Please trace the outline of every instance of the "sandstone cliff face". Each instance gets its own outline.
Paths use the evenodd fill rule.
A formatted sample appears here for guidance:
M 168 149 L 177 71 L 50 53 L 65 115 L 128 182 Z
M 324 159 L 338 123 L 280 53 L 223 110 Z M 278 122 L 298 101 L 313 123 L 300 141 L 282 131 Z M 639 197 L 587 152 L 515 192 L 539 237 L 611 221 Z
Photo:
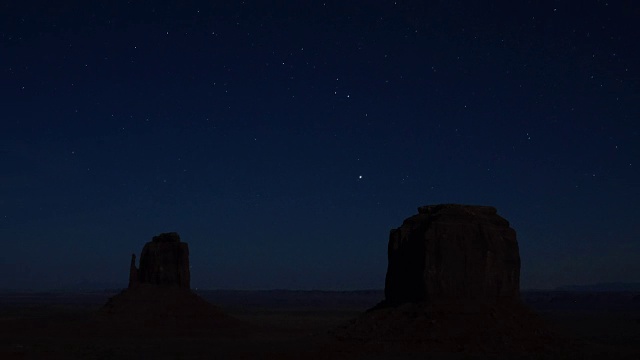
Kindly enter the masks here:
M 385 305 L 393 306 L 409 302 L 471 302 L 494 303 L 500 300 L 519 300 L 520 256 L 515 232 L 509 225 L 508 221 L 498 215 L 494 207 L 447 204 L 419 207 L 418 214 L 405 219 L 401 227 L 391 230 L 388 247 L 388 266 L 385 284 Z
M 147 242 L 143 248 L 140 259 L 140 266 L 137 270 L 134 264 L 135 258 L 133 256 L 130 274 L 130 287 L 140 284 L 147 284 L 171 286 L 176 286 L 182 288 L 190 289 L 189 249 L 187 243 L 181 242 L 178 234 L 174 232 L 172 233 L 164 233 L 154 237 L 151 242 Z

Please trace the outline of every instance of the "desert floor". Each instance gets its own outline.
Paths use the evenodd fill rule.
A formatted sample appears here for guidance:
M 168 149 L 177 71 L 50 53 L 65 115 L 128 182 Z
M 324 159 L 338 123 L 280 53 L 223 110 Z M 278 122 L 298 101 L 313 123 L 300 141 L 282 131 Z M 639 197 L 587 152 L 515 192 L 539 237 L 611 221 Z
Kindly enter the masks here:
M 551 359 L 613 358 L 640 359 L 640 296 L 636 293 L 524 292 L 523 301 L 561 333 L 576 340 L 566 351 L 542 349 L 538 352 L 523 354 L 467 353 L 462 346 L 458 352 L 438 353 L 426 349 L 387 343 L 356 343 L 337 339 L 331 335 L 331 330 L 346 323 L 377 303 L 383 296 L 381 291 L 333 292 L 313 291 L 198 291 L 200 295 L 240 321 L 238 326 L 216 328 L 214 323 L 209 329 L 190 329 L 182 330 L 148 327 L 138 324 L 114 324 L 96 319 L 96 313 L 114 292 L 54 293 L 0 293 L 0 359 L 492 359 L 496 358 Z M 575 344 L 581 344 L 580 350 L 576 352 Z

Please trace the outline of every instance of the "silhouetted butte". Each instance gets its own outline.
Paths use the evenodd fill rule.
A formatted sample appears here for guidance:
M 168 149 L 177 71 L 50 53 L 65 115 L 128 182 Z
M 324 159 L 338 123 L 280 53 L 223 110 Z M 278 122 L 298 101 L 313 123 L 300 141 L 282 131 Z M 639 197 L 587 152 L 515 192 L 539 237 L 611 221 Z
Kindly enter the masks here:
M 388 246 L 388 265 L 385 283 L 385 299 L 375 307 L 333 333 L 342 340 L 355 340 L 359 343 L 368 342 L 394 344 L 402 348 L 415 347 L 436 351 L 501 352 L 541 351 L 552 346 L 564 346 L 562 340 L 535 314 L 522 305 L 519 294 L 520 258 L 516 234 L 507 220 L 498 215 L 495 207 L 453 204 L 442 204 L 418 207 L 418 213 L 404 220 L 400 227 L 390 231 Z
M 140 259 L 140 267 L 136 267 L 135 254 L 132 255 L 128 288 L 110 299 L 104 306 L 101 312 L 107 320 L 133 322 L 133 327 L 138 326 L 148 329 L 153 328 L 165 328 L 172 332 L 186 332 L 205 329 L 222 328 L 237 324 L 237 320 L 225 314 L 218 308 L 191 291 L 190 285 L 189 245 L 181 241 L 178 233 L 172 232 L 158 235 L 144 245 Z
M 390 231 L 388 250 L 388 266 L 385 284 L 385 305 L 389 306 L 422 301 L 435 303 L 466 302 L 478 302 L 493 303 L 500 301 L 519 300 L 520 257 L 515 231 L 509 226 L 509 222 L 497 214 L 495 207 L 448 204 L 418 207 L 418 214 L 405 219 L 401 227 Z

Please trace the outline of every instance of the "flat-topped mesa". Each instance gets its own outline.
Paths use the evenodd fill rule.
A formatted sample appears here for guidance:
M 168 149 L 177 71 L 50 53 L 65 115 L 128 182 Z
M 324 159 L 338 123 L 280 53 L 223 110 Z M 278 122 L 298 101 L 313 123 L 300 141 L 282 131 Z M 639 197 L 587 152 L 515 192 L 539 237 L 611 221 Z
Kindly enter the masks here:
M 140 284 L 149 284 L 167 286 L 176 286 L 182 288 L 190 289 L 189 249 L 187 243 L 181 242 L 178 234 L 174 232 L 163 233 L 153 237 L 151 241 L 146 243 L 143 248 L 140 259 L 140 266 L 138 270 L 135 266 L 135 255 L 133 255 L 130 273 L 129 289 Z
M 450 303 L 455 302 L 470 302 L 493 303 L 506 300 L 519 300 L 520 255 L 515 231 L 509 226 L 509 222 L 497 214 L 495 207 L 452 204 L 443 204 L 418 207 L 418 213 L 406 219 L 399 228 L 391 230 L 388 247 L 388 266 L 385 284 L 385 305 L 392 306 L 410 302 Z

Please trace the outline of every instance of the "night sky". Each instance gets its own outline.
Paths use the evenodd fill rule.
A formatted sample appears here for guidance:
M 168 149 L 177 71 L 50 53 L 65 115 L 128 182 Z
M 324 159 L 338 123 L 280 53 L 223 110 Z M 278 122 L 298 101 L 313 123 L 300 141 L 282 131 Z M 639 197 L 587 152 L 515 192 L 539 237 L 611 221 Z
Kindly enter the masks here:
M 176 230 L 191 248 L 192 287 L 214 289 L 383 289 L 388 233 L 423 205 L 441 203 L 494 205 L 517 232 L 522 260 L 522 288 L 550 288 L 561 285 L 640 280 L 640 6 L 636 1 L 304 1 L 129 1 L 1 1 L 0 10 L 0 289 L 53 289 L 126 286 L 130 257 L 157 233 Z

